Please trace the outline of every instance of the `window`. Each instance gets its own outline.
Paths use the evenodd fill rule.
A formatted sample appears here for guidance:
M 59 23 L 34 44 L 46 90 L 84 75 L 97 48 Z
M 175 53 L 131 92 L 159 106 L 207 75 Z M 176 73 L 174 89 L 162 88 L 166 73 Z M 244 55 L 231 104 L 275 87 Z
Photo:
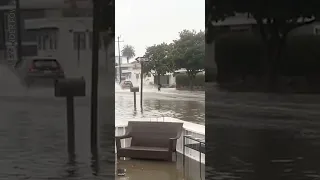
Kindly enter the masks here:
M 139 79 L 139 74 L 136 74 L 136 79 Z
M 42 48 L 42 36 L 38 35 L 37 38 L 37 46 L 40 51 Z
M 45 31 L 47 32 L 42 32 L 38 33 L 37 38 L 37 46 L 39 50 L 45 50 L 49 49 L 52 50 L 56 50 L 57 48 L 57 40 L 58 42 L 57 35 L 57 31 Z
M 53 31 L 49 33 L 49 46 L 51 50 L 56 50 L 57 48 L 57 32 Z
M 52 49 L 53 49 L 53 39 L 50 33 L 49 40 L 49 48 Z
M 57 49 L 58 45 L 58 36 L 57 32 L 54 32 L 53 34 L 54 42 L 53 40 L 54 44 L 53 45 L 54 49 Z
M 82 50 L 86 49 L 86 33 L 84 32 L 74 32 L 73 37 L 74 44 L 74 48 L 75 50 L 79 49 Z
M 44 32 L 46 33 L 43 33 L 42 38 L 42 49 L 45 50 L 47 49 L 48 33 Z

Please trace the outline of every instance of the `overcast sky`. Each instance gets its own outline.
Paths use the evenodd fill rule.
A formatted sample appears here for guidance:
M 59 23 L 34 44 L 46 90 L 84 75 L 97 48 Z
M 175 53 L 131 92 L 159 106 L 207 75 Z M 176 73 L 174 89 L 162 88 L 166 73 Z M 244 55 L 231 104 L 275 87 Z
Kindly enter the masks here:
M 115 26 L 116 30 L 116 37 L 121 35 L 120 41 L 125 41 L 120 43 L 120 49 L 124 45 L 128 44 L 134 46 L 136 53 L 136 57 L 143 56 L 145 52 L 146 47 L 164 42 L 169 43 L 173 40 L 178 38 L 178 33 L 184 29 L 195 30 L 197 31 L 204 30 L 205 22 L 205 0 L 116 0 L 115 10 L 116 10 Z M 118 54 L 118 47 L 116 42 L 116 53 L 116 57 Z

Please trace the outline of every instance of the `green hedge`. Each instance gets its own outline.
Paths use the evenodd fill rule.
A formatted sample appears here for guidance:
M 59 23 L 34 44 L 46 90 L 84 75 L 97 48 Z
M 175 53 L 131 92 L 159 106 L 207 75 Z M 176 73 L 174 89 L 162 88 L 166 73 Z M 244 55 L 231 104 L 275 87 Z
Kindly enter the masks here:
M 189 87 L 190 80 L 189 79 L 187 75 L 185 74 L 180 74 L 176 75 L 176 86 L 177 88 L 184 87 Z M 193 82 L 193 86 L 204 87 L 205 83 L 205 75 L 203 74 L 197 74 Z
M 231 79 L 235 76 L 239 76 L 249 74 L 259 76 L 263 71 L 263 65 L 262 60 L 265 56 L 265 50 L 262 41 L 258 38 L 259 36 L 248 33 L 234 33 L 230 34 L 224 35 L 216 39 L 215 59 L 218 69 L 218 79 Z M 287 47 L 285 48 L 283 57 L 277 64 L 278 71 L 281 75 L 288 76 L 303 76 L 307 74 L 316 74 L 320 73 L 319 66 L 320 68 L 320 37 L 312 35 L 302 35 L 298 36 L 289 36 L 287 42 Z

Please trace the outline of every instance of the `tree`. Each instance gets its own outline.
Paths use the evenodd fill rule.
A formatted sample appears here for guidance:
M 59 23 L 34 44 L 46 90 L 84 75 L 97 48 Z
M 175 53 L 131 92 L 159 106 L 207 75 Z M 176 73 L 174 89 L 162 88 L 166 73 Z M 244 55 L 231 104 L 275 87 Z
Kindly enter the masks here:
M 173 63 L 170 58 L 171 49 L 171 45 L 165 44 L 167 43 L 162 43 L 162 44 L 150 46 L 151 47 L 147 47 L 146 52 L 144 56 L 148 59 L 148 62 L 143 66 L 144 70 L 142 70 L 146 73 L 151 73 L 158 78 L 158 83 L 160 83 L 160 75 L 164 75 L 168 72 L 172 72 L 174 68 L 173 67 Z
M 229 1 L 222 0 L 206 0 L 206 29 L 209 35 L 207 41 L 210 42 L 214 39 L 215 28 L 212 23 L 225 20 L 227 18 L 235 16 L 238 14 L 245 14 L 256 21 L 256 25 L 258 26 L 259 34 L 263 43 L 265 52 L 262 61 L 266 71 L 264 72 L 269 88 L 273 88 L 277 79 L 276 73 L 277 75 L 276 65 L 281 58 L 284 49 L 286 45 L 287 36 L 292 30 L 305 25 L 313 23 L 318 15 L 320 2 L 317 0 L 292 1 L 288 0 L 227 0 Z
M 127 58 L 127 63 L 129 63 L 129 60 L 134 57 L 135 57 L 135 50 L 133 46 L 129 45 L 125 45 L 123 49 L 122 50 L 122 56 L 126 56 Z
M 179 39 L 174 41 L 172 46 L 172 50 L 170 56 L 173 61 L 175 65 L 175 68 L 178 69 L 185 68 L 190 81 L 190 88 L 192 91 L 193 87 L 193 82 L 195 77 L 197 73 L 203 70 L 204 70 L 205 48 L 205 35 L 203 31 L 198 32 L 194 31 L 184 30 L 183 31 L 179 33 Z

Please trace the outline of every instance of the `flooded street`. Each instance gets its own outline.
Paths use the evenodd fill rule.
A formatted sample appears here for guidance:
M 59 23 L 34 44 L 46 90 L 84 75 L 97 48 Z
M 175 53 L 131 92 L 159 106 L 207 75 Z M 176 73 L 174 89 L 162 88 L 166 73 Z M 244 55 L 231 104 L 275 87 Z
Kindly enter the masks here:
M 90 151 L 90 97 L 78 98 L 75 99 L 75 120 L 76 142 L 76 158 L 74 162 L 68 162 L 66 143 L 66 114 L 65 99 L 54 98 L 52 87 L 32 87 L 28 89 L 20 85 L 19 81 L 10 70 L 4 67 L 0 67 L 0 80 L 2 83 L 2 87 L 0 91 L 0 106 L 1 110 L 0 129 L 0 166 L 1 168 L 0 179 L 7 180 L 32 179 L 32 180 L 55 179 L 106 179 L 114 177 L 114 149 L 110 149 L 114 138 L 114 116 L 117 118 L 160 116 L 169 116 L 200 123 L 204 123 L 204 94 L 184 94 L 174 91 L 153 92 L 151 90 L 144 95 L 144 109 L 142 114 L 140 110 L 139 96 L 137 96 L 137 111 L 134 113 L 133 104 L 133 94 L 127 91 L 116 91 L 115 98 L 101 94 L 99 98 L 99 126 L 100 150 L 98 159 L 92 159 Z M 102 93 L 106 89 L 100 89 Z
M 203 124 L 206 110 L 206 128 L 210 130 L 206 134 L 207 145 L 206 162 L 206 179 L 244 179 L 248 180 L 265 179 L 300 179 L 315 180 L 320 178 L 320 154 L 320 133 L 319 108 L 320 96 L 302 95 L 272 95 L 249 93 L 235 93 L 219 92 L 214 89 L 206 92 L 206 102 L 204 102 L 204 92 L 184 92 L 171 89 L 164 89 L 160 92 L 146 87 L 144 95 L 144 108 L 141 112 L 139 99 L 141 95 L 137 94 L 137 110 L 133 106 L 133 93 L 116 87 L 115 98 L 102 93 L 99 98 L 99 124 L 100 152 L 97 160 L 91 158 L 90 149 L 90 97 L 79 98 L 75 99 L 76 151 L 76 160 L 72 163 L 68 162 L 66 147 L 66 113 L 65 100 L 53 97 L 53 87 L 33 87 L 28 89 L 20 85 L 19 81 L 10 70 L 0 66 L 0 79 L 2 86 L 0 93 L 1 122 L 0 131 L 0 180 L 11 180 L 30 179 L 34 180 L 53 179 L 85 179 L 89 180 L 114 178 L 114 151 L 109 148 L 113 144 L 114 130 L 114 119 L 123 119 L 137 117 L 174 117 L 183 120 Z M 101 87 L 100 92 L 107 91 Z M 150 166 L 151 169 L 159 166 Z
M 159 92 L 155 89 L 146 89 L 143 95 L 144 103 L 144 107 L 142 113 L 140 106 L 140 92 L 137 96 L 137 108 L 138 109 L 134 110 L 134 106 L 133 93 L 130 93 L 129 90 L 121 90 L 116 88 L 115 105 L 115 111 L 116 119 L 121 119 L 137 117 L 159 117 L 159 121 L 163 117 L 172 117 L 177 118 L 181 120 L 192 122 L 199 124 L 205 124 L 205 101 L 204 92 L 190 92 L 186 91 L 184 92 L 178 91 L 171 89 L 163 89 Z
M 219 179 L 223 180 L 236 179 L 256 180 L 283 179 L 302 179 L 313 180 L 320 179 L 320 157 L 319 153 L 320 149 L 320 121 L 319 104 L 320 96 L 314 95 L 273 95 L 250 93 L 224 93 L 212 90 L 206 92 L 206 129 L 210 129 L 206 134 L 207 147 L 206 160 L 206 179 Z

